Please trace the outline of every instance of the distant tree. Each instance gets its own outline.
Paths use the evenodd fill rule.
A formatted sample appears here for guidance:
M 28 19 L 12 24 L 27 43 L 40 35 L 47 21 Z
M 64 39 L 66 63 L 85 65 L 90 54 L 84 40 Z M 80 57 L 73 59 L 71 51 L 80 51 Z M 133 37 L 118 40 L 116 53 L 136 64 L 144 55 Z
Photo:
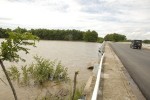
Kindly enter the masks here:
M 102 43 L 103 43 L 104 39 L 105 38 L 99 37 L 98 38 L 97 42 Z
M 23 34 L 26 32 L 30 32 L 34 35 L 38 36 L 40 39 L 45 40 L 60 40 L 75 41 L 86 41 L 93 42 L 97 42 L 98 36 L 97 32 L 95 31 L 89 31 L 91 30 L 86 31 L 86 32 L 73 29 L 74 30 L 62 30 L 56 29 L 58 30 L 51 29 L 53 30 L 47 29 L 34 29 L 28 30 L 24 28 L 17 27 L 17 28 L 12 31 L 15 32 Z M 7 29 L 4 29 L 0 28 L 0 38 L 4 38 L 8 37 L 8 35 L 4 33 L 7 33 L 8 30 L 8 32 L 12 30 Z
M 124 35 L 119 34 L 115 33 L 111 34 L 107 34 L 104 38 L 105 41 L 112 41 L 116 42 L 121 41 L 125 41 L 126 40 L 126 36 Z
M 6 29 L 4 29 L 0 28 L 0 38 L 4 38 L 8 37 L 7 31 L 8 32 L 10 32 L 12 30 L 8 28 Z
M 150 44 L 150 40 L 143 40 L 143 43 Z
M 27 29 L 18 27 L 17 28 L 13 30 L 13 32 L 22 33 L 28 32 L 27 31 Z
M 98 35 L 96 31 L 91 31 L 89 30 L 85 32 L 83 37 L 84 41 L 91 42 L 96 42 L 98 38 Z
M 113 34 L 107 34 L 104 38 L 105 41 L 113 41 Z
M 6 41 L 4 41 L 1 43 L 0 52 L 0 64 L 5 74 L 9 84 L 12 90 L 15 100 L 17 100 L 18 99 L 14 88 L 8 75 L 4 65 L 4 61 L 8 61 L 12 62 L 13 61 L 18 62 L 20 59 L 24 61 L 24 59 L 19 56 L 17 52 L 21 51 L 25 51 L 23 52 L 28 53 L 28 51 L 29 49 L 24 46 L 29 45 L 35 46 L 35 42 L 34 42 L 37 38 L 38 40 L 38 38 L 30 33 L 26 33 L 22 34 L 14 32 L 8 32 L 8 36 L 10 37 L 6 38 Z M 27 41 L 30 40 L 34 40 L 33 42 L 31 41 Z

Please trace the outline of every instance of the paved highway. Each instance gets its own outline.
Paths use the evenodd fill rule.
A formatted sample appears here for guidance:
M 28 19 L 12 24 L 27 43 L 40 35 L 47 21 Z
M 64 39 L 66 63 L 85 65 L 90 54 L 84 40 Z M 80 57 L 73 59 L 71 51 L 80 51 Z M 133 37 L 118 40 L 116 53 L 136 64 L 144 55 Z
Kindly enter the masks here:
M 138 86 L 147 100 L 150 100 L 150 50 L 140 49 L 142 50 L 136 49 L 131 49 L 129 46 L 129 44 L 113 43 L 111 43 L 111 46 L 120 59 L 123 64 L 126 68 L 130 75 Z

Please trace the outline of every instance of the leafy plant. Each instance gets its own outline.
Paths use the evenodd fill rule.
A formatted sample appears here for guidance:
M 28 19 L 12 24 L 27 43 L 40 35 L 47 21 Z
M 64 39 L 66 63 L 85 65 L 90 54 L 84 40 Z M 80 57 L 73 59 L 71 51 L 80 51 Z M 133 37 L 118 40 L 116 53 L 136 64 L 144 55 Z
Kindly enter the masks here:
M 4 65 L 3 62 L 4 61 L 13 61 L 18 62 L 20 60 L 25 61 L 24 59 L 19 56 L 19 54 L 17 54 L 17 52 L 22 51 L 26 52 L 24 53 L 29 53 L 28 51 L 29 49 L 23 46 L 29 45 L 34 46 L 35 46 L 35 41 L 36 39 L 37 41 L 38 37 L 31 34 L 32 33 L 27 32 L 23 33 L 24 34 L 13 32 L 8 32 L 9 37 L 5 39 L 7 41 L 3 41 L 1 44 L 0 51 L 0 65 L 1 65 L 6 77 L 11 88 L 14 96 L 15 100 L 17 100 L 17 96 L 14 88 L 8 75 Z M 27 41 L 29 40 L 34 40 L 34 41 Z
M 0 54 L 0 58 L 3 62 L 5 60 L 9 61 L 13 61 L 18 62 L 20 60 L 25 61 L 24 59 L 19 56 L 19 54 L 17 54 L 17 52 L 22 51 L 24 51 L 26 54 L 30 52 L 28 52 L 29 49 L 24 46 L 28 46 L 27 45 L 35 46 L 35 41 L 36 40 L 39 38 L 35 36 L 30 33 L 27 32 L 23 34 L 18 33 L 14 32 L 10 32 L 8 33 L 9 37 L 5 39 L 7 40 L 5 42 L 4 40 L 1 44 L 0 50 L 1 48 Z M 28 41 L 30 40 L 34 40 L 34 41 Z
M 49 80 L 49 78 L 53 77 L 54 69 L 53 67 L 55 66 L 55 62 L 53 62 L 49 60 L 36 56 L 34 57 L 36 61 L 36 63 L 31 66 L 34 66 L 33 76 L 36 82 L 41 83 L 39 84 L 44 84 L 42 83 L 46 81 Z
M 59 62 L 56 67 L 54 75 L 54 79 L 57 80 L 62 80 L 63 81 L 67 80 L 68 77 L 66 76 L 68 76 L 67 72 L 67 68 L 66 68 L 63 66 L 62 66 L 61 62 Z
M 17 80 L 18 84 L 19 83 L 20 73 L 16 66 L 12 65 L 14 66 L 11 66 L 9 69 L 11 70 L 7 71 L 7 72 L 12 80 Z
M 31 64 L 28 68 L 27 70 L 30 75 L 32 75 L 34 71 L 34 64 Z
M 18 74 L 13 74 L 18 72 L 20 77 L 20 73 L 22 76 L 22 80 L 21 78 L 22 82 L 21 83 L 25 85 L 29 85 L 30 81 L 31 78 L 34 82 L 35 83 L 39 83 L 37 84 L 43 85 L 43 83 L 49 81 L 49 80 L 58 82 L 62 81 L 66 81 L 69 80 L 68 74 L 67 72 L 67 68 L 64 67 L 61 63 L 61 62 L 56 63 L 56 61 L 51 61 L 47 59 L 45 59 L 41 57 L 35 56 L 34 59 L 35 59 L 35 63 L 32 63 L 27 69 L 27 66 L 22 66 L 21 71 L 23 72 L 19 72 L 16 66 L 12 66 L 7 72 L 8 72 L 10 77 L 12 77 L 16 78 L 17 77 L 16 75 Z

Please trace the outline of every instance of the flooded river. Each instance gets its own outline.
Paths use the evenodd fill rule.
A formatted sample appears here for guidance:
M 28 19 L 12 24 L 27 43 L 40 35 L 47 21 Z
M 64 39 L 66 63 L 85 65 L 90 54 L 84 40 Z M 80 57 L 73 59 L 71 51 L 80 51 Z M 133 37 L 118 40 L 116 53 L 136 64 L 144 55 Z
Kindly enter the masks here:
M 78 79 L 78 83 L 85 83 L 88 79 L 91 74 L 91 71 L 87 70 L 87 67 L 98 63 L 98 48 L 102 45 L 98 43 L 83 42 L 79 42 L 61 41 L 44 41 L 40 40 L 42 41 L 36 43 L 37 48 L 32 47 L 28 47 L 30 48 L 29 54 L 25 54 L 21 52 L 20 51 L 21 58 L 22 56 L 25 60 L 26 58 L 26 62 L 13 63 L 5 62 L 4 63 L 6 66 L 6 68 L 10 68 L 9 67 L 14 64 L 19 66 L 23 65 L 30 64 L 34 61 L 33 56 L 37 55 L 51 60 L 56 60 L 61 61 L 62 65 L 63 65 L 68 68 L 68 74 L 72 81 L 73 79 L 74 73 L 75 71 L 79 71 Z M 26 99 L 32 100 L 32 96 L 34 95 L 38 95 L 38 94 L 40 90 L 34 88 L 30 89 L 26 87 L 20 88 L 18 87 L 14 87 L 17 88 L 17 94 L 21 94 L 21 96 L 18 96 L 22 99 L 20 100 L 28 100 Z M 13 96 L 11 91 L 9 85 L 5 85 L 0 79 L 0 100 L 13 100 Z M 8 84 L 2 71 L 2 69 L 0 69 L 0 78 L 2 79 Z M 24 98 L 27 97 L 27 94 L 29 98 Z M 0 41 L 2 41 L 1 39 Z

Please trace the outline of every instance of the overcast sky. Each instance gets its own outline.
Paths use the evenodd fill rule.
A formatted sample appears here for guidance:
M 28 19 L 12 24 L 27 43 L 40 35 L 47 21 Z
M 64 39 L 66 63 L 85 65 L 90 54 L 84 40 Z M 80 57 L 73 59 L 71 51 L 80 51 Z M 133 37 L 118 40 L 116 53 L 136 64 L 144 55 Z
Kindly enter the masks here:
M 0 27 L 5 28 L 11 28 L 13 29 L 19 26 L 22 28 L 28 28 L 26 29 L 37 28 L 59 29 L 74 29 L 86 31 L 88 29 L 97 31 L 99 35 L 103 37 L 104 36 L 109 33 L 114 33 L 114 32 L 123 34 L 127 36 L 127 38 L 132 39 L 150 39 L 150 0 L 0 0 Z

